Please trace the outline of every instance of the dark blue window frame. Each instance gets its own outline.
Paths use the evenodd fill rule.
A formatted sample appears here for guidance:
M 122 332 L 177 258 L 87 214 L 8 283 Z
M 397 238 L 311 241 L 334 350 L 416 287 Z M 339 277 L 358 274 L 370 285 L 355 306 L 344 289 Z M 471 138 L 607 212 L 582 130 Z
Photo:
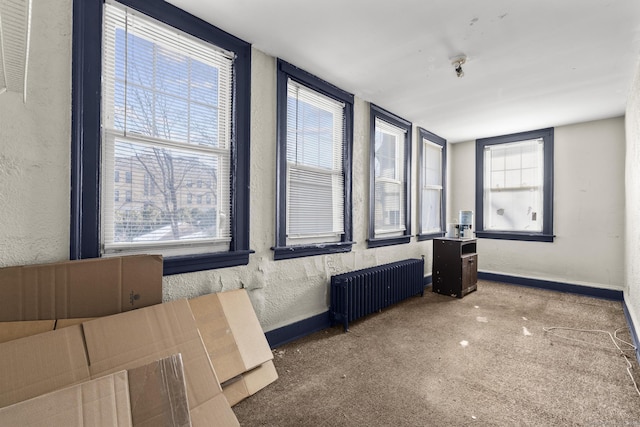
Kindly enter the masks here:
M 527 241 L 554 242 L 553 225 L 553 210 L 554 148 L 554 127 L 476 140 L 476 237 L 494 239 Z M 543 223 L 542 232 L 535 233 L 511 231 L 484 231 L 484 150 L 486 146 L 495 145 L 528 140 L 542 138 L 544 143 L 543 161 L 544 165 L 543 194 Z
M 278 260 L 335 253 L 349 252 L 352 248 L 352 195 L 352 171 L 353 119 L 353 108 L 354 96 L 317 77 L 282 60 L 278 59 L 277 64 L 277 125 L 276 170 L 276 245 L 272 248 L 274 252 L 274 260 Z M 287 82 L 289 78 L 324 95 L 345 103 L 345 140 L 343 144 L 344 202 L 344 231 L 340 242 L 333 242 L 287 246 L 286 229 L 286 203 L 287 133 Z
M 369 229 L 368 248 L 372 248 L 400 244 L 409 243 L 411 239 L 411 147 L 412 123 L 371 103 L 370 110 L 370 165 L 369 224 Z M 404 170 L 405 188 L 405 229 L 403 235 L 390 237 L 375 237 L 375 118 L 379 118 L 397 127 L 406 131 L 404 144 L 405 154 Z
M 418 211 L 418 241 L 429 240 L 434 238 L 443 237 L 446 233 L 446 187 L 447 189 L 446 179 L 447 141 L 443 138 L 418 126 L 419 138 L 419 172 Z M 424 147 L 423 140 L 425 139 L 442 147 L 442 178 L 441 176 L 442 188 L 441 208 L 440 217 L 440 232 L 432 233 L 421 233 L 422 227 L 422 200 L 423 194 L 422 190 L 424 183 L 424 176 L 422 172 L 424 166 Z
M 102 32 L 103 0 L 73 0 L 72 118 L 70 259 L 100 258 L 100 123 Z M 232 133 L 232 175 L 231 180 L 232 196 L 231 226 L 232 238 L 228 252 L 169 257 L 164 259 L 164 274 L 168 275 L 248 264 L 250 251 L 249 246 L 249 212 L 250 124 L 251 45 L 162 0 L 120 0 L 122 4 L 219 47 L 235 53 L 234 73 Z

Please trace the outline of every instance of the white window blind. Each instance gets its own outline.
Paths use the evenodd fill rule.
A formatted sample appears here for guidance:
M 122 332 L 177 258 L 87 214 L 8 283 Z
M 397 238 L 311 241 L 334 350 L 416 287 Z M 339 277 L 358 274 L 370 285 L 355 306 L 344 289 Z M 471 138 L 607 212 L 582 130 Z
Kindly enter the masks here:
M 544 142 L 542 138 L 530 140 L 486 146 L 484 150 L 484 198 L 483 202 L 484 210 L 484 230 L 504 231 L 541 232 L 543 225 L 543 197 L 544 157 Z
M 345 133 L 344 118 L 344 104 L 289 79 L 287 87 L 287 244 L 338 241 L 344 232 L 344 193 L 343 146 Z
M 231 210 L 230 169 L 231 104 L 233 55 L 114 2 L 104 5 L 102 99 L 102 163 L 101 176 L 103 253 L 147 251 L 151 248 L 166 255 L 221 251 L 228 250 L 231 238 L 229 215 Z
M 443 188 L 442 177 L 442 155 L 443 147 L 432 142 L 425 138 L 423 138 L 422 178 L 423 186 L 422 190 L 421 225 L 421 233 L 429 233 L 440 232 L 442 223 L 441 219 L 442 197 Z
M 399 233 L 405 230 L 406 219 L 405 160 L 405 139 L 406 131 L 376 117 L 375 125 L 375 234 Z

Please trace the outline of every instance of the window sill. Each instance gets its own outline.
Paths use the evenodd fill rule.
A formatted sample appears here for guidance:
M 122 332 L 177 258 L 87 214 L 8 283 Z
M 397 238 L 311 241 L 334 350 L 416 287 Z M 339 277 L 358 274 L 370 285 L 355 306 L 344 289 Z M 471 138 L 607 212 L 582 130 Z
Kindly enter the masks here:
M 368 239 L 368 248 L 373 248 L 401 244 L 405 244 L 410 242 L 412 236 L 406 235 L 402 236 L 387 238 L 372 238 Z
M 322 243 L 305 245 L 301 245 L 278 247 L 273 247 L 274 255 L 274 260 L 280 260 L 328 254 L 350 252 L 352 248 L 352 245 L 356 242 L 335 242 L 331 243 Z
M 551 234 L 533 233 L 511 232 L 504 232 L 482 231 L 475 231 L 476 238 L 496 239 L 503 240 L 535 241 L 540 242 L 554 242 L 555 235 Z
M 219 253 L 214 253 L 171 257 L 165 258 L 163 264 L 163 276 L 171 275 L 236 266 L 249 264 L 249 255 L 255 252 L 251 250 L 236 251 Z
M 437 238 L 444 237 L 446 233 L 444 232 L 438 232 L 436 233 L 420 234 L 416 236 L 418 241 L 433 240 L 431 239 Z

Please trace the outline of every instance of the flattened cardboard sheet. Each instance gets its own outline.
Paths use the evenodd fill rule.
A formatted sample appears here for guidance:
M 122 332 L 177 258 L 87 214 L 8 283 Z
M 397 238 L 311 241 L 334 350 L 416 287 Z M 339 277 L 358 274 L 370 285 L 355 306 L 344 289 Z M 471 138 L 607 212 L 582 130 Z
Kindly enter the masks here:
M 55 320 L 41 320 L 39 321 L 27 321 L 5 322 L 0 322 L 0 343 L 11 341 L 15 339 L 21 338 L 53 330 L 55 324 Z
M 127 374 L 126 370 L 120 372 L 49 393 L 0 409 L 0 424 L 8 426 L 53 427 L 79 427 L 108 426 L 128 427 L 133 425 L 131 419 Z
M 222 392 L 218 381 L 201 339 L 187 300 L 178 300 L 167 303 L 93 320 L 83 323 L 83 327 L 92 376 L 103 375 L 122 369 L 131 369 L 174 354 L 181 353 L 184 366 L 188 402 L 194 426 L 200 425 L 193 419 L 193 410 L 206 411 L 206 408 L 213 408 L 211 401 L 222 397 L 225 406 L 214 406 L 219 413 L 210 415 L 215 418 L 235 420 L 235 416 Z
M 110 426 L 127 427 L 132 426 L 130 408 L 127 375 L 126 371 L 120 372 L 49 393 L 0 409 L 0 424 L 8 426 L 53 427 L 79 427 Z
M 28 399 L 77 383 L 88 380 L 90 376 L 81 326 L 77 325 L 66 329 L 52 331 L 7 342 L 0 344 L 0 408 Z
M 0 268 L 0 321 L 41 320 L 105 316 L 162 302 L 162 257 L 155 255 L 136 255 L 132 256 L 91 259 L 45 264 Z
M 88 318 L 78 318 L 64 319 L 60 319 L 56 320 L 55 325 L 55 329 L 60 329 L 71 326 L 81 324 L 87 321 L 95 319 L 92 317 Z
M 268 361 L 256 368 L 232 379 L 222 384 L 223 392 L 232 407 L 246 398 L 256 393 L 268 385 L 274 382 L 279 378 L 273 361 Z
M 258 320 L 246 290 L 240 289 L 231 291 L 206 295 L 189 300 L 197 325 L 210 358 L 220 381 L 224 382 L 252 369 L 272 359 L 273 355 Z

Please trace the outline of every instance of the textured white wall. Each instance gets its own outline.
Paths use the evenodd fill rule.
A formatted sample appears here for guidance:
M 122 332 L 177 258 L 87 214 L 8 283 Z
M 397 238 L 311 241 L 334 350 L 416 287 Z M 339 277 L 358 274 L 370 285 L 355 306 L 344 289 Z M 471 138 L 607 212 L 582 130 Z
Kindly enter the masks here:
M 369 105 L 356 97 L 354 109 L 353 202 L 353 238 L 356 243 L 350 253 L 274 261 L 271 249 L 275 241 L 276 73 L 276 59 L 254 49 L 252 55 L 251 171 L 251 224 L 250 247 L 254 252 L 247 266 L 165 277 L 164 282 L 164 296 L 166 300 L 243 287 L 247 288 L 264 329 L 268 331 L 325 312 L 328 308 L 330 275 L 407 258 L 425 256 L 425 274 L 431 274 L 431 241 L 417 243 L 415 239 L 409 244 L 367 250 L 366 240 L 368 235 L 369 125 Z M 414 203 L 412 218 L 414 232 L 416 228 L 416 211 Z M 412 196 L 417 194 L 416 177 L 414 173 Z M 416 130 L 414 129 L 413 152 L 416 153 Z M 418 160 L 414 155 L 412 160 L 415 168 Z
M 26 104 L 22 102 L 22 94 L 7 92 L 0 94 L 0 266 L 45 262 L 69 258 L 70 186 L 71 34 L 71 0 L 54 0 L 33 3 L 32 28 Z
M 478 243 L 479 269 L 483 271 L 613 289 L 622 290 L 624 282 L 624 183 L 625 142 L 623 117 L 565 126 L 556 127 L 554 137 L 554 225 L 555 241 L 551 243 L 480 239 Z M 453 144 L 452 154 L 453 186 L 452 214 L 461 209 L 475 209 L 475 141 Z
M 625 292 L 625 301 L 635 326 L 636 331 L 640 331 L 640 61 L 637 66 L 635 76 L 628 100 L 625 122 L 626 128 L 626 225 Z

